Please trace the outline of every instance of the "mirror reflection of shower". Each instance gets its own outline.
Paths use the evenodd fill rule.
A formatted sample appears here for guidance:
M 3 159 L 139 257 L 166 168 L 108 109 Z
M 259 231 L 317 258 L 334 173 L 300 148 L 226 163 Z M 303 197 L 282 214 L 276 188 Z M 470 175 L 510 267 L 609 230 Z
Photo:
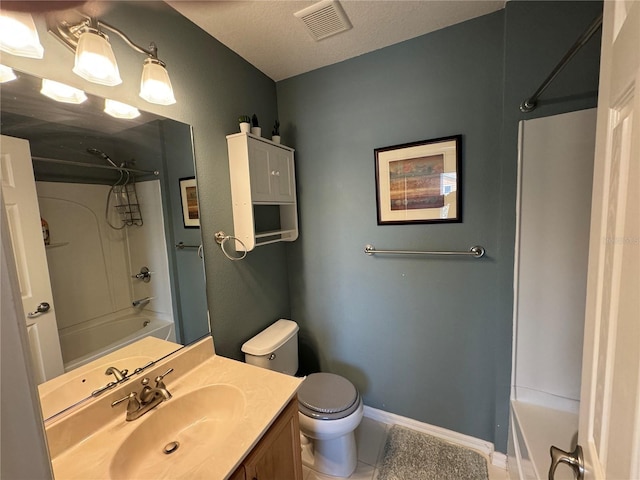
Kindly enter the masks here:
M 122 162 L 119 167 L 105 152 L 92 147 L 86 151 L 105 160 L 118 171 L 119 177 L 109 190 L 106 203 L 105 212 L 105 218 L 109 226 L 113 229 L 119 230 L 129 226 L 143 226 L 142 214 L 137 196 L 135 180 L 135 174 L 128 168 L 136 161 L 128 162 Z M 110 217 L 111 208 L 112 203 L 119 215 L 120 225 L 117 225 L 111 222 Z
M 138 171 L 131 168 L 132 162 L 115 163 L 104 151 L 88 147 L 88 152 L 104 160 L 108 167 L 102 179 L 86 183 L 82 179 L 82 161 L 66 172 L 67 178 L 52 182 L 36 178 L 36 187 L 42 217 L 48 224 L 50 244 L 47 248 L 47 259 L 57 317 L 60 342 L 66 372 L 96 358 L 97 352 L 101 355 L 116 345 L 120 347 L 125 342 L 143 333 L 172 341 L 176 340 L 173 315 L 160 181 L 153 178 L 155 172 Z M 150 266 L 154 273 L 152 280 L 147 282 L 138 275 L 142 266 Z M 144 205 L 148 221 L 143 224 L 141 212 Z M 143 181 L 137 182 L 135 176 L 136 172 L 143 174 Z M 36 164 L 47 160 L 35 157 Z M 137 299 L 150 299 L 136 305 Z
M 50 304 L 68 350 L 64 357 L 67 371 L 80 362 L 72 361 L 86 355 L 72 350 L 104 340 L 111 341 L 116 335 L 111 330 L 123 332 L 125 341 L 131 338 L 127 329 L 134 325 L 141 332 L 149 332 L 154 322 L 140 316 L 164 317 L 176 321 L 167 323 L 180 344 L 188 344 L 210 333 L 203 262 L 196 250 L 176 248 L 180 243 L 198 245 L 202 243 L 200 229 L 186 228 L 183 223 L 179 178 L 196 176 L 193 153 L 192 133 L 190 125 L 142 111 L 141 116 L 131 120 L 116 119 L 103 112 L 104 99 L 87 94 L 88 100 L 79 105 L 56 102 L 40 94 L 42 79 L 17 71 L 17 80 L 3 84 L 0 90 L 1 134 L 29 140 L 35 176 L 41 200 L 41 218 L 51 234 L 45 250 L 54 285 L 55 295 L 66 297 L 58 306 L 55 300 Z M 121 175 L 114 166 L 134 173 L 137 199 L 144 217 L 144 225 L 114 230 L 105 221 L 106 195 Z M 124 345 L 120 338 L 92 352 L 99 356 Z M 114 226 L 120 226 L 122 222 L 111 197 L 110 219 Z M 60 395 L 60 410 L 83 398 Z M 146 358 L 137 357 L 132 368 L 140 367 L 158 357 Z M 133 308 L 132 301 L 152 297 L 145 305 Z M 144 266 L 153 275 L 136 277 Z M 63 276 L 58 270 L 69 271 L 73 265 L 76 274 Z M 100 153 L 105 153 L 111 160 L 104 159 Z

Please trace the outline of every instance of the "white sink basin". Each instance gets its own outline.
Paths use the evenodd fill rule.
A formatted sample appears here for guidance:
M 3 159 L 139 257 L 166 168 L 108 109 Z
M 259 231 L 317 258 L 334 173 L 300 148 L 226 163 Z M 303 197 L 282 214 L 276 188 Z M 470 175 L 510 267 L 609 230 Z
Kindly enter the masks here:
M 185 473 L 196 470 L 205 462 L 223 453 L 229 436 L 234 434 L 238 421 L 245 413 L 245 397 L 241 390 L 233 385 L 223 384 L 212 384 L 165 401 L 133 423 L 139 422 L 135 429 L 118 447 L 110 464 L 110 475 L 112 479 L 172 478 L 185 477 Z

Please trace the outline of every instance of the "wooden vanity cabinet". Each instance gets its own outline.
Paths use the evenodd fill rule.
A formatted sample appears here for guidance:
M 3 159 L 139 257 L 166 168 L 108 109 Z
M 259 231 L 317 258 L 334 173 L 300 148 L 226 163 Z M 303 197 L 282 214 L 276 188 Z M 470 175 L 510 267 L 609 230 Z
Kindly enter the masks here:
M 235 472 L 230 476 L 228 480 L 302 480 L 302 469 L 297 397 L 294 397 L 284 410 Z

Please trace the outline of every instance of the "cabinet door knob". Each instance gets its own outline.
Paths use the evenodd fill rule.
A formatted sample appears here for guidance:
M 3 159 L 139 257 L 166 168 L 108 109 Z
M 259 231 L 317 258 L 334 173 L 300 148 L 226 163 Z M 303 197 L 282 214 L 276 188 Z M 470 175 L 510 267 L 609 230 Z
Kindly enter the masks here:
M 275 170 L 274 169 L 271 173 L 272 176 L 280 176 L 280 172 Z

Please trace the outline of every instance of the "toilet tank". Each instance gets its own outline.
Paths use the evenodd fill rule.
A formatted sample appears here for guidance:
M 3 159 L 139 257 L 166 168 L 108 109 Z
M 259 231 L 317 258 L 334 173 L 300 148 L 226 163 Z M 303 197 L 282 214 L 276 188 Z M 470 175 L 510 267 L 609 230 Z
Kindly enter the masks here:
M 246 363 L 273 370 L 290 375 L 294 375 L 298 369 L 298 345 L 297 338 L 298 326 L 296 322 L 284 319 L 280 319 L 242 345 L 242 351 L 245 355 L 245 359 Z

